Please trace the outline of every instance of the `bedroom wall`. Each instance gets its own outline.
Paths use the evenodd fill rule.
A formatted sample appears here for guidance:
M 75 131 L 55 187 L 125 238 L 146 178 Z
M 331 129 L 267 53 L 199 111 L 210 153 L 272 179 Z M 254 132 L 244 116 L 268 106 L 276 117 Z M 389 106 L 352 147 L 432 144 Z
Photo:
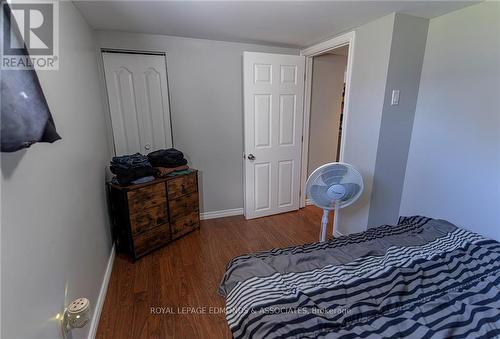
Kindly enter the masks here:
M 63 310 L 65 301 L 69 302 L 78 297 L 87 296 L 94 310 L 110 253 L 111 244 L 105 198 L 105 167 L 109 158 L 103 109 L 99 87 L 95 42 L 92 31 L 71 2 L 60 2 L 60 70 L 39 72 L 39 78 L 60 135 L 63 139 L 51 144 L 35 144 L 26 150 L 1 155 L 1 198 L 2 202 L 1 231 L 1 309 L 1 338 L 60 338 L 60 328 L 55 316 Z M 87 337 L 90 326 L 72 331 L 74 339 Z
M 500 3 L 492 1 L 468 7 L 431 20 L 429 29 L 413 131 L 400 210 L 401 215 L 419 214 L 447 220 L 492 238 L 500 240 L 500 55 Z
M 202 212 L 218 211 L 243 207 L 243 123 L 242 80 L 242 51 L 264 52 L 288 54 L 298 54 L 299 50 L 259 45 L 235 43 L 207 40 L 183 38 L 159 35 L 152 35 L 102 31 L 97 31 L 99 47 L 106 48 L 166 51 L 174 146 L 185 153 L 190 164 L 201 171 L 200 176 L 202 198 L 200 203 Z
M 313 62 L 312 87 L 310 123 L 308 163 L 308 175 L 318 167 L 326 163 L 336 161 L 338 141 L 338 129 L 340 124 L 341 106 L 345 70 L 347 65 L 347 57 L 340 55 L 327 54 L 314 57 Z
M 365 188 L 363 194 L 356 203 L 341 210 L 338 219 L 338 231 L 345 234 L 365 231 L 367 226 L 373 178 L 374 172 L 384 100 L 395 14 L 391 14 L 355 29 L 355 37 L 351 81 L 349 110 L 346 123 L 344 157 L 343 161 L 352 164 L 360 171 L 363 176 Z
M 404 183 L 405 171 L 418 94 L 420 79 L 429 23 L 428 19 L 397 13 L 395 19 L 385 93 L 380 131 L 369 214 L 367 227 L 375 227 L 385 224 L 396 224 L 398 220 L 401 197 Z M 400 99 L 398 105 L 391 106 L 392 92 L 395 88 L 400 90 Z

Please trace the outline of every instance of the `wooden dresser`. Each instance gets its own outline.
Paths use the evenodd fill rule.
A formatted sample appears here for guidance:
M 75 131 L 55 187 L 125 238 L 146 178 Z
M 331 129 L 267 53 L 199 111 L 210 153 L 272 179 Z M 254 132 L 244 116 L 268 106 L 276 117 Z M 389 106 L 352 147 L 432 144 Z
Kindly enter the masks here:
M 198 228 L 200 224 L 199 211 L 198 177 L 195 169 L 191 173 L 160 179 L 144 184 L 123 186 L 108 183 L 108 191 L 110 199 L 110 207 L 112 216 L 113 236 L 117 244 L 118 250 L 129 254 L 134 260 Z

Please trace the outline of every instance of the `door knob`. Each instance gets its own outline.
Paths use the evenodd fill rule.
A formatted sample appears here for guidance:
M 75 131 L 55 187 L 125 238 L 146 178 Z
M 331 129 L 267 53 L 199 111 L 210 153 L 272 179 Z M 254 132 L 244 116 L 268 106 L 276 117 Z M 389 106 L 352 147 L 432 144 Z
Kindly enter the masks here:
M 149 143 L 147 145 L 146 143 L 144 147 L 145 149 L 146 150 L 150 150 L 151 146 Z
M 255 156 L 253 154 L 249 154 L 247 158 L 249 158 L 247 159 L 252 161 L 255 160 Z

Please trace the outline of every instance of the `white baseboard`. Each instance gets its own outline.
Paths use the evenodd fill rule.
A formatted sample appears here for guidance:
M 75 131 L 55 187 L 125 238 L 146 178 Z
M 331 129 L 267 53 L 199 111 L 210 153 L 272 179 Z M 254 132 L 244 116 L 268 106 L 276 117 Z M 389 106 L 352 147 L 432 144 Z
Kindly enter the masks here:
M 346 235 L 342 233 L 337 231 L 338 230 L 334 230 L 334 235 L 332 236 L 337 237 L 345 236 Z
M 313 205 L 312 201 L 308 198 L 306 200 L 306 206 Z
M 237 208 L 235 209 L 230 209 L 217 211 L 207 212 L 200 213 L 200 219 L 203 220 L 232 216 L 241 215 L 243 214 L 243 208 Z
M 113 245 L 108 261 L 105 273 L 102 282 L 97 301 L 96 302 L 93 316 L 91 320 L 89 332 L 88 339 L 94 339 L 96 335 L 101 313 L 104 303 L 112 271 L 114 261 L 115 257 L 115 245 Z

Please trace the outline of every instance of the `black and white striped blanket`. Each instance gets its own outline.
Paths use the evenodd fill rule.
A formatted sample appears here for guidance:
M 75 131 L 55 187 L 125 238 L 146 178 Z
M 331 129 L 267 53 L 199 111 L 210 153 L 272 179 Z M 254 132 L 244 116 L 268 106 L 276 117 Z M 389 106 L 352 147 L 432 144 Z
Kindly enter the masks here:
M 500 243 L 455 226 L 445 221 L 419 217 L 401 218 L 397 226 L 383 226 L 360 233 L 334 239 L 327 242 L 287 248 L 236 257 L 229 264 L 218 292 L 226 298 L 226 317 L 234 338 L 388 338 L 401 337 L 424 338 L 500 338 Z

